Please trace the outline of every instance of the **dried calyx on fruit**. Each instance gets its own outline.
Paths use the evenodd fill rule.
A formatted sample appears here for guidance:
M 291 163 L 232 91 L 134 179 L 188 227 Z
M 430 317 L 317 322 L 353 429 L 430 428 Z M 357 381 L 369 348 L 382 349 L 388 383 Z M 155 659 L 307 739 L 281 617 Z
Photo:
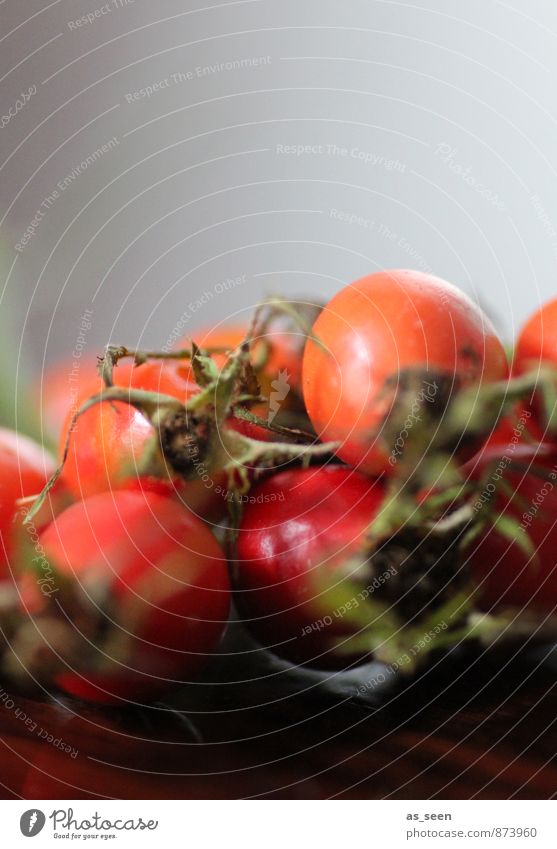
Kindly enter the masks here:
M 136 466 L 137 475 L 165 479 L 175 474 L 187 481 L 205 480 L 222 473 L 227 476 L 227 491 L 231 494 L 230 503 L 247 490 L 259 471 L 276 468 L 285 463 L 296 462 L 307 464 L 318 458 L 328 457 L 337 447 L 336 443 L 320 443 L 312 433 L 296 428 L 290 428 L 260 417 L 251 410 L 267 400 L 261 394 L 257 371 L 252 362 L 251 344 L 259 324 L 259 311 L 244 340 L 237 348 L 228 352 L 223 366 L 216 363 L 214 355 L 223 353 L 221 349 L 202 350 L 193 341 L 191 348 L 168 352 L 144 352 L 109 346 L 98 367 L 104 383 L 102 391 L 89 398 L 74 415 L 69 427 L 62 462 L 31 511 L 32 516 L 61 473 L 67 456 L 73 425 L 92 407 L 107 402 L 125 403 L 140 412 L 153 428 L 153 434 Z M 183 401 L 175 397 L 157 392 L 114 385 L 113 369 L 125 358 L 131 358 L 139 366 L 151 360 L 187 360 L 200 390 Z M 246 425 L 258 428 L 253 436 Z M 271 441 L 273 433 L 282 438 Z M 263 428 L 264 438 L 257 438 Z
M 555 405 L 556 372 L 548 366 L 507 380 L 497 344 L 496 365 L 491 381 L 469 382 L 470 360 L 463 347 L 462 379 L 435 362 L 427 371 L 418 363 L 406 363 L 396 380 L 383 374 L 378 395 L 373 395 L 373 428 L 361 426 L 361 443 L 348 459 L 360 466 L 342 468 L 347 474 L 380 472 L 381 508 L 365 513 L 357 550 L 335 558 L 335 579 L 320 566 L 332 553 L 315 551 L 311 581 L 318 581 L 310 599 L 304 597 L 303 613 L 309 620 L 284 617 L 282 608 L 275 609 L 273 631 L 293 623 L 300 632 L 325 619 L 342 619 L 342 643 L 334 642 L 333 653 L 359 659 L 372 655 L 400 670 L 410 671 L 439 649 L 447 650 L 468 639 L 484 644 L 534 637 L 543 639 L 557 632 L 556 618 L 549 614 L 543 621 L 532 608 L 519 609 L 517 603 L 487 608 L 482 593 L 483 583 L 469 549 L 493 531 L 529 561 L 536 556 L 535 546 L 510 509 L 502 509 L 496 494 L 478 507 L 483 491 L 501 492 L 510 485 L 520 490 L 508 476 L 492 474 L 504 451 L 490 450 L 474 474 L 467 466 L 476 451 L 492 437 L 501 419 L 511 417 L 518 401 L 528 404 L 535 393 L 542 427 L 553 437 L 557 431 Z M 139 412 L 152 428 L 152 437 L 138 462 L 137 474 L 165 478 L 170 474 L 191 481 L 222 475 L 227 481 L 232 524 L 242 532 L 243 497 L 262 472 L 286 465 L 301 473 L 311 463 L 327 464 L 334 453 L 345 458 L 340 441 L 320 443 L 311 431 L 283 426 L 277 418 L 261 416 L 269 354 L 264 343 L 253 344 L 272 309 L 289 314 L 290 307 L 273 301 L 260 310 L 243 340 L 233 348 L 192 346 L 171 352 L 143 352 L 109 346 L 99 367 L 106 388 L 82 404 L 73 421 L 101 402 L 124 402 Z M 185 398 L 115 384 L 113 370 L 123 358 L 131 358 L 139 366 L 151 360 L 179 360 L 185 364 L 184 371 L 195 383 L 196 390 Z M 327 393 L 320 367 L 332 355 L 302 316 L 301 323 L 313 359 L 306 381 L 316 404 Z M 508 461 L 509 474 L 516 470 L 516 460 L 532 462 L 546 448 L 535 443 L 529 460 L 524 452 Z M 257 597 L 250 584 L 255 574 L 244 568 L 244 604 Z M 315 508 L 315 527 L 334 527 L 334 506 L 329 524 Z M 361 463 L 372 440 L 377 439 L 373 464 Z M 300 530 L 299 515 L 285 512 L 285 521 Z M 281 551 L 280 568 L 288 571 L 293 558 Z M 308 663 L 305 648 L 290 655 Z M 264 544 L 257 559 L 269 567 Z M 331 544 L 343 547 L 347 539 L 342 533 Z M 342 426 L 349 428 L 360 419 L 348 417 Z M 344 361 L 349 375 L 354 362 L 348 355 Z M 268 476 L 266 482 L 275 487 L 279 475 Z M 329 641 L 334 638 L 334 628 L 322 634 Z M 42 494 L 52 487 L 60 468 Z M 374 478 L 364 477 L 363 489 Z M 287 508 L 294 511 L 294 497 Z M 322 494 L 316 489 L 317 506 Z M 377 420 L 383 423 L 378 435 Z
M 12 678 L 24 683 L 34 681 L 92 701 L 107 703 L 151 699 L 199 672 L 217 646 L 228 621 L 230 596 L 228 571 L 224 553 L 208 527 L 171 498 L 148 492 L 119 491 L 102 493 L 74 504 L 56 518 L 39 536 L 42 555 L 50 570 L 50 585 L 46 593 L 27 570 L 19 576 L 21 620 L 13 627 L 10 637 L 11 651 L 3 658 L 2 667 Z
M 390 467 L 401 450 L 400 441 L 406 419 L 411 423 L 418 406 L 430 419 L 433 433 L 444 414 L 449 400 L 467 387 L 479 387 L 508 377 L 508 363 L 502 343 L 491 323 L 476 303 L 451 284 L 430 274 L 406 269 L 391 269 L 366 276 L 342 288 L 325 307 L 315 323 L 313 333 L 322 341 L 319 348 L 310 337 L 305 347 L 303 369 L 304 397 L 309 417 L 317 434 L 323 439 L 339 441 L 338 457 L 367 474 L 390 473 Z
M 323 308 L 323 304 L 305 298 L 292 300 L 275 295 L 266 299 L 257 307 L 249 334 L 251 359 L 265 402 L 251 407 L 250 413 L 264 418 L 266 425 L 272 424 L 275 431 L 281 427 L 311 429 L 303 398 L 302 375 L 303 352 L 314 323 Z M 212 352 L 215 364 L 220 368 L 225 364 L 228 353 L 241 345 L 248 336 L 248 325 L 244 323 L 228 323 L 198 330 L 195 335 L 196 343 L 206 352 Z M 179 371 L 185 379 L 194 380 L 194 375 L 188 362 L 179 364 Z M 262 438 L 264 434 L 254 420 L 250 420 L 246 429 Z M 176 349 L 190 349 L 191 340 L 187 338 L 177 344 Z
M 557 410 L 549 402 L 557 385 L 557 372 L 548 368 L 488 386 L 463 390 L 449 402 L 433 437 L 427 420 L 417 420 L 387 482 L 381 510 L 376 513 L 358 552 L 343 565 L 345 581 L 321 572 L 314 619 L 342 617 L 344 631 L 334 650 L 351 658 L 369 655 L 407 673 L 424 664 L 433 652 L 451 649 L 469 640 L 481 645 L 515 645 L 524 640 L 547 641 L 557 638 L 557 577 L 554 553 L 554 514 L 557 504 L 553 491 L 557 473 L 557 449 L 552 441 L 557 427 Z M 544 400 L 542 408 L 552 412 L 540 423 L 547 441 L 530 440 L 528 428 L 513 428 L 517 400 L 523 400 L 527 412 L 533 390 Z M 481 438 L 485 447 L 464 465 L 455 458 L 454 444 Z M 541 492 L 546 494 L 546 514 L 537 504 Z

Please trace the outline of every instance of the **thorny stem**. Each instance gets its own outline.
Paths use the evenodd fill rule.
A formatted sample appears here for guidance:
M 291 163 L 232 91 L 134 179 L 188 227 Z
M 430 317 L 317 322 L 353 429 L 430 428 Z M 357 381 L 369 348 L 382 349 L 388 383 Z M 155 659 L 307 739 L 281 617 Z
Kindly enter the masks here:
M 194 355 L 192 348 L 181 349 L 174 351 L 146 351 L 129 349 L 124 346 L 107 346 L 103 357 L 99 359 L 98 369 L 101 377 L 107 387 L 113 386 L 113 368 L 123 359 L 134 359 L 135 365 L 139 366 L 151 360 L 191 360 Z M 230 349 L 223 346 L 213 346 L 202 350 L 208 354 L 221 354 L 228 353 Z
M 275 462 L 280 458 L 284 460 L 291 460 L 301 459 L 307 461 L 314 457 L 319 457 L 333 454 L 339 447 L 340 443 L 336 442 L 321 443 L 306 445 L 276 442 L 272 443 L 262 442 L 248 437 L 240 436 L 238 441 L 245 447 L 246 453 L 234 461 L 234 465 L 242 465 L 247 462 L 254 463 L 261 457 L 264 461 L 267 456 Z M 269 467 L 273 466 L 272 462 Z
M 557 385 L 557 370 L 545 366 L 534 371 L 502 381 L 467 387 L 451 398 L 432 436 L 431 421 L 418 419 L 410 433 L 404 456 L 395 464 L 388 482 L 387 506 L 371 525 L 369 533 L 369 545 L 375 544 L 404 525 L 420 528 L 427 527 L 438 535 L 453 532 L 458 526 L 481 521 L 471 508 L 472 500 L 450 514 L 438 520 L 430 515 L 429 505 L 416 505 L 416 494 L 422 489 L 434 489 L 439 506 L 450 507 L 450 501 L 443 504 L 443 493 L 458 484 L 464 489 L 467 484 L 454 453 L 455 446 L 468 442 L 481 444 L 481 439 L 487 439 L 497 426 L 499 420 L 513 408 L 517 401 L 530 402 L 535 392 L 543 399 L 554 398 Z M 550 432 L 557 427 L 557 409 L 548 402 L 543 404 L 547 414 L 547 428 Z M 482 488 L 483 481 L 474 481 L 469 495 Z M 453 503 L 458 504 L 460 498 L 454 498 Z
M 249 411 L 241 407 L 234 409 L 234 416 L 239 419 L 259 426 L 273 432 L 287 436 L 297 437 L 308 441 L 315 442 L 316 435 L 300 429 L 287 427 L 270 423 L 266 420 Z
M 70 443 L 72 434 L 80 417 L 97 404 L 113 401 L 123 402 L 135 407 L 150 420 L 158 414 L 160 405 L 173 409 L 177 409 L 183 406 L 175 397 L 139 390 L 127 390 L 119 387 L 109 386 L 107 388 L 89 398 L 72 416 L 67 433 L 62 458 L 60 464 L 51 477 L 27 514 L 23 522 L 24 525 L 30 523 L 43 504 L 48 494 L 52 489 L 61 475 L 68 456 Z
M 252 333 L 256 329 L 260 331 L 266 329 L 270 324 L 274 316 L 273 311 L 277 314 L 281 313 L 291 318 L 296 326 L 300 328 L 304 336 L 312 341 L 327 353 L 328 350 L 323 342 L 313 331 L 313 324 L 308 321 L 294 304 L 287 299 L 279 296 L 269 296 L 256 309 L 252 326 Z M 261 322 L 261 314 L 265 309 L 269 310 L 269 314 Z M 305 306 L 320 308 L 318 305 L 307 302 Z M 252 340 L 252 336 L 248 335 L 248 339 Z
M 278 442 L 261 442 L 241 435 L 230 430 L 224 422 L 233 404 L 233 379 L 242 366 L 242 356 L 246 353 L 239 348 L 231 358 L 231 362 L 222 381 L 218 380 L 215 385 L 211 384 L 197 394 L 185 405 L 173 396 L 129 388 L 110 386 L 88 399 L 72 417 L 68 431 L 61 463 L 50 479 L 25 518 L 24 523 L 30 522 L 61 475 L 68 455 L 72 433 L 79 418 L 95 405 L 105 402 L 116 401 L 126 403 L 134 407 L 146 417 L 160 437 L 160 429 L 170 414 L 181 420 L 181 429 L 189 419 L 201 421 L 205 415 L 213 419 L 217 429 L 222 426 L 224 434 L 228 433 L 236 450 L 229 456 L 221 451 L 215 452 L 220 464 L 211 471 L 230 471 L 259 462 L 266 468 L 271 468 L 279 462 L 299 459 L 305 463 L 316 457 L 333 454 L 338 447 L 338 443 L 304 445 Z M 180 471 L 180 457 L 167 457 L 172 468 L 177 461 L 176 472 L 189 480 L 190 475 Z M 187 442 L 197 440 L 193 431 Z M 215 397 L 220 390 L 223 397 Z
M 441 486 L 435 513 L 433 505 L 423 507 L 415 502 L 419 484 L 431 485 L 427 463 L 421 455 L 430 451 L 446 465 L 452 463 L 451 447 L 467 437 L 489 436 L 501 416 L 517 401 L 537 392 L 542 396 L 550 430 L 555 430 L 557 413 L 549 402 L 555 397 L 557 378 L 555 370 L 545 369 L 493 384 L 461 390 L 448 404 L 433 439 L 429 439 L 430 420 L 410 435 L 413 445 L 408 453 L 410 468 L 403 462 L 395 470 L 389 484 L 393 514 L 379 517 L 379 527 L 373 522 L 366 538 L 367 554 L 406 525 L 423 537 L 430 535 L 449 541 L 486 520 L 486 514 L 475 516 L 470 497 L 463 504 L 457 496 L 452 510 L 450 498 L 444 499 Z M 256 400 L 256 393 L 246 392 L 245 383 L 250 381 L 249 349 L 261 318 L 258 310 L 242 344 L 232 352 L 228 363 L 214 382 L 209 381 L 186 406 L 173 397 L 113 386 L 113 369 L 122 358 L 133 358 L 137 365 L 152 359 L 192 360 L 198 354 L 195 348 L 169 352 L 144 352 L 109 346 L 98 368 L 107 388 L 87 401 L 73 416 L 61 464 L 24 520 L 30 522 L 60 474 L 68 453 L 70 436 L 79 417 L 94 405 L 106 401 L 126 402 L 139 410 L 160 434 L 161 424 L 169 414 L 180 413 L 211 421 L 219 427 L 223 423 L 233 450 L 220 467 L 231 475 L 238 469 L 245 485 L 249 485 L 247 468 L 258 461 L 267 469 L 281 461 L 300 460 L 305 464 L 313 458 L 334 454 L 340 443 L 302 445 L 282 442 L 268 443 L 231 433 L 225 422 L 232 415 L 290 436 L 314 440 L 312 434 L 273 426 L 236 404 Z M 413 638 L 425 632 L 429 624 L 445 617 L 455 625 L 433 642 L 432 648 L 456 645 L 462 638 L 473 637 L 487 643 L 503 634 L 520 633 L 509 617 L 478 614 L 473 609 L 472 593 L 464 596 L 458 592 L 449 602 L 407 630 L 403 621 L 378 654 L 385 661 Z M 270 298 L 263 306 L 281 311 L 291 317 L 317 345 L 324 347 L 307 323 L 289 303 L 279 298 Z M 538 624 L 534 617 L 532 624 L 523 619 L 520 626 L 525 634 L 537 633 Z M 369 647 L 377 637 L 370 624 L 368 634 L 361 635 Z M 371 612 L 383 611 L 379 597 L 371 600 Z M 455 465 L 456 476 L 463 496 L 466 484 Z M 227 353 L 230 349 L 216 348 L 201 352 Z M 423 658 L 427 656 L 429 649 L 423 649 Z

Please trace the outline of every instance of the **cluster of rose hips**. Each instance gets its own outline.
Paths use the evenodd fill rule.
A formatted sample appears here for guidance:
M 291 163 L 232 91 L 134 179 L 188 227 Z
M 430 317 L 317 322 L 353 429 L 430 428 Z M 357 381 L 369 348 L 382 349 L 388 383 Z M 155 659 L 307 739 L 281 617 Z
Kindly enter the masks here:
M 219 646 L 234 606 L 244 626 L 262 647 L 293 662 L 327 668 L 375 657 L 399 667 L 406 646 L 428 633 L 441 634 L 422 654 L 472 638 L 486 644 L 500 638 L 552 633 L 557 595 L 557 456 L 553 407 L 557 392 L 557 301 L 544 306 L 524 327 L 510 359 L 488 318 L 465 294 L 447 282 L 417 271 L 395 270 L 373 274 L 345 287 L 325 305 L 269 298 L 248 325 L 196 331 L 169 352 L 145 352 L 109 347 L 97 365 L 83 363 L 78 396 L 70 392 L 68 364 L 46 374 L 40 394 L 43 428 L 59 440 L 59 465 L 27 437 L 5 430 L 0 433 L 0 617 L 3 639 L 0 673 L 24 683 L 100 702 L 152 700 L 196 676 Z

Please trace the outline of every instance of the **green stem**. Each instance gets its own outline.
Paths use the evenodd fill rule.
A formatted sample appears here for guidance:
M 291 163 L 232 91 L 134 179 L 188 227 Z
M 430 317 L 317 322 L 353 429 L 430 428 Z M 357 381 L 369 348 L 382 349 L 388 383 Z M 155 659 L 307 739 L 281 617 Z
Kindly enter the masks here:
M 277 433 L 286 436 L 298 437 L 312 442 L 316 439 L 315 435 L 303 430 L 281 426 L 282 425 L 271 424 L 266 420 L 258 416 L 242 407 L 238 407 L 234 411 L 235 418 L 246 421 L 264 428 L 271 432 Z

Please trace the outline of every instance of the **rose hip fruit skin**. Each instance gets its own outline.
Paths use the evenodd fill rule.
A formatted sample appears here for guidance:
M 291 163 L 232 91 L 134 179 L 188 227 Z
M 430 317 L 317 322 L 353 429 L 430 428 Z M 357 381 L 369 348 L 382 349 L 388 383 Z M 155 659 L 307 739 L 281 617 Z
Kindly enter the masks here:
M 499 467 L 490 459 L 495 475 L 502 475 L 509 491 L 502 491 L 497 481 L 498 491 L 488 500 L 492 516 L 484 532 L 469 545 L 465 556 L 477 587 L 478 603 L 481 609 L 495 613 L 506 608 L 534 611 L 543 614 L 556 613 L 557 607 L 557 455 L 522 457 L 517 469 L 503 461 Z M 528 535 L 534 554 L 529 553 L 498 530 L 496 520 L 499 516 L 513 519 L 519 534 Z M 490 495 L 487 488 L 492 481 L 488 478 L 485 499 Z
M 7 577 L 10 572 L 10 565 L 17 544 L 16 536 L 25 532 L 17 518 L 21 511 L 17 504 L 18 499 L 38 495 L 55 469 L 54 460 L 36 443 L 27 437 L 5 428 L 0 428 L 0 579 Z M 49 505 L 45 503 L 45 508 L 35 520 L 35 528 L 40 527 L 44 521 Z
M 547 302 L 526 321 L 519 333 L 514 351 L 512 367 L 514 375 L 522 375 L 528 372 L 536 373 L 548 368 L 557 369 L 557 298 Z M 555 436 L 549 433 L 548 424 L 548 415 L 551 411 L 545 409 L 544 399 L 541 391 L 534 391 L 528 400 L 541 429 L 548 431 L 546 439 L 550 439 L 555 442 Z
M 538 368 L 544 363 L 557 366 L 557 298 L 547 302 L 528 319 L 521 329 L 516 344 L 513 361 L 513 370 L 518 374 Z
M 97 358 L 89 355 L 74 359 L 63 359 L 46 368 L 29 394 L 29 403 L 39 412 L 42 431 L 53 444 L 57 444 L 63 427 L 70 413 L 74 409 L 78 399 L 81 394 L 80 387 L 88 386 L 95 387 L 98 383 Z
M 557 607 L 557 448 L 540 429 L 533 410 L 527 405 L 518 405 L 501 420 L 478 454 L 462 467 L 466 480 L 477 485 L 474 504 L 477 519 L 484 511 L 487 524 L 481 535 L 471 541 L 464 554 L 477 588 L 477 602 L 480 609 L 496 613 L 500 609 L 510 608 L 548 613 Z M 512 520 L 519 541 L 513 542 L 495 526 L 498 518 Z M 519 543 L 521 535 L 536 553 L 530 554 Z
M 93 406 L 78 418 L 70 435 L 68 453 L 63 472 L 64 482 L 77 498 L 84 497 L 115 488 L 126 487 L 138 477 L 138 465 L 155 433 L 152 426 L 138 410 L 123 401 L 110 402 L 106 401 Z M 127 363 L 118 366 L 114 371 L 114 382 L 117 387 L 157 392 L 185 401 L 199 390 L 196 384 L 189 383 L 180 376 L 175 363 L 149 362 L 137 367 Z M 102 391 L 103 383 L 99 377 L 84 387 L 77 402 L 78 409 L 89 397 Z M 60 442 L 60 455 L 63 455 L 72 420 L 70 414 L 63 430 Z
M 385 495 L 382 485 L 349 469 L 337 467 L 288 470 L 274 475 L 252 490 L 239 530 L 237 553 L 235 599 L 245 624 L 261 644 L 277 654 L 295 662 L 332 668 L 341 662 L 331 649 L 333 639 L 350 636 L 350 628 L 323 606 L 321 595 L 324 582 L 361 553 L 366 531 L 381 507 Z M 322 629 L 311 629 L 312 625 L 329 616 L 333 621 Z
M 56 601 L 69 622 L 71 640 L 76 640 L 65 669 L 57 672 L 54 683 L 68 693 L 88 700 L 110 703 L 120 700 L 153 699 L 178 681 L 188 680 L 200 670 L 219 643 L 228 619 L 230 599 L 228 571 L 222 549 L 207 527 L 172 499 L 151 493 L 120 491 L 93 496 L 65 510 L 40 536 L 45 555 L 53 570 Z M 40 616 L 36 621 L 40 632 Z
M 507 377 L 508 369 L 505 351 L 489 319 L 465 294 L 452 285 L 431 275 L 416 271 L 392 270 L 369 275 L 345 287 L 326 305 L 314 325 L 313 332 L 322 345 L 310 339 L 306 345 L 303 367 L 304 396 L 308 415 L 322 441 L 340 441 L 337 453 L 345 462 L 368 474 L 378 474 L 389 469 L 389 455 L 395 435 L 388 433 L 388 423 L 399 386 L 403 385 L 409 371 L 422 377 L 421 385 L 435 385 L 441 376 L 451 392 L 470 384 L 500 380 Z

